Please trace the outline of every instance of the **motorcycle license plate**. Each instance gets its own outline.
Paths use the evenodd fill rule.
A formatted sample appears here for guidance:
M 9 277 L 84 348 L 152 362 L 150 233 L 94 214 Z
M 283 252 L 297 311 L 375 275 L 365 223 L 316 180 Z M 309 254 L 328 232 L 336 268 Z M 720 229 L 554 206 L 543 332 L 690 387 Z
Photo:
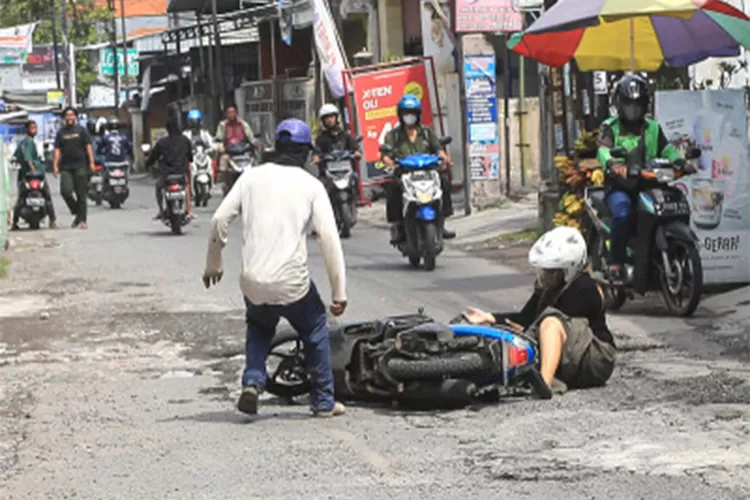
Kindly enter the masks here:
M 118 179 L 112 178 L 109 180 L 109 184 L 112 186 L 119 186 L 128 184 L 126 179 Z
M 99 176 L 95 176 L 91 178 L 91 182 L 95 184 L 98 184 L 102 182 L 102 178 Z
M 43 198 L 27 198 L 26 201 L 27 206 L 36 207 L 40 207 L 45 206 L 46 202 Z
M 180 200 L 185 198 L 185 193 L 183 192 L 167 192 L 165 197 L 169 200 Z
M 208 183 L 209 179 L 207 174 L 205 173 L 200 173 L 196 178 L 197 182 L 202 183 Z

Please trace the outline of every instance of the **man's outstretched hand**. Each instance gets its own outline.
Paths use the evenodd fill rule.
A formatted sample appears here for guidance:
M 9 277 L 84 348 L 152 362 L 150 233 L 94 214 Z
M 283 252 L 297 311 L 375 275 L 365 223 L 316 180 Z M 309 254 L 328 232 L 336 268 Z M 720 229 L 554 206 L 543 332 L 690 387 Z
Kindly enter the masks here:
M 341 302 L 335 301 L 330 305 L 329 309 L 332 315 L 335 316 L 340 316 L 345 310 L 347 305 L 347 301 Z
M 218 284 L 221 280 L 223 276 L 223 271 L 213 272 L 205 271 L 202 279 L 205 287 L 208 289 L 210 286 Z

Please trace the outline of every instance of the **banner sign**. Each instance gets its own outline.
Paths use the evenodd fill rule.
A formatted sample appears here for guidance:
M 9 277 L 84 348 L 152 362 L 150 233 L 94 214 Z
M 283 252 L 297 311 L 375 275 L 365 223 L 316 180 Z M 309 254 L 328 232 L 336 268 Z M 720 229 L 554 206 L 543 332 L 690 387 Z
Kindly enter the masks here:
M 455 9 L 455 32 L 460 33 L 496 33 L 501 32 L 505 33 L 521 31 L 523 26 L 523 13 L 515 11 L 513 7 L 513 0 L 456 0 Z
M 669 141 L 684 153 L 695 146 L 702 150 L 698 173 L 676 181 L 675 185 L 685 193 L 691 204 L 691 224 L 699 238 L 704 275 L 704 282 L 708 284 L 750 282 L 750 158 L 745 97 L 743 90 L 708 90 L 704 91 L 661 91 L 656 93 L 656 114 Z
M 426 67 L 422 61 L 411 65 L 352 75 L 352 84 L 359 132 L 363 138 L 362 144 L 364 160 L 371 178 L 383 175 L 383 171 L 376 168 L 375 164 L 380 161 L 379 148 L 388 133 L 398 124 L 397 103 L 406 94 L 416 95 L 421 101 L 422 107 L 421 124 L 433 127 L 432 105 L 429 91 Z
M 497 121 L 497 108 L 495 72 L 496 61 L 494 55 L 472 55 L 464 57 L 464 74 L 466 91 L 468 152 L 470 164 L 471 180 L 478 180 L 499 179 L 500 175 L 499 162 L 499 139 Z
M 45 73 L 55 73 L 55 68 L 54 59 L 55 57 L 53 45 L 34 45 L 31 51 L 27 56 L 22 68 L 23 72 L 28 74 Z M 65 47 L 60 45 L 58 53 L 57 62 L 59 71 L 62 75 L 66 70 L 66 66 L 63 52 Z
M 127 56 L 128 70 L 126 75 L 125 72 L 124 61 L 125 55 L 123 49 L 117 48 L 117 59 L 118 75 L 121 77 L 138 77 L 139 73 L 139 54 L 137 49 L 127 49 Z M 114 76 L 114 67 L 115 61 L 114 54 L 111 48 L 100 49 L 99 58 L 99 74 L 103 76 Z
M 346 67 L 344 56 L 339 41 L 335 25 L 325 0 L 312 0 L 313 11 L 314 15 L 313 29 L 318 57 L 321 64 L 321 70 L 327 81 L 331 94 L 338 99 L 344 96 L 343 72 Z
M 33 33 L 38 23 L 29 23 L 31 24 L 19 25 L 0 29 L 0 65 L 19 65 L 24 63 L 27 56 L 32 50 L 32 41 Z
M 57 89 L 57 80 L 55 72 L 51 73 L 35 73 L 22 75 L 21 80 L 21 88 L 24 90 L 34 91 L 35 90 L 52 90 Z M 65 76 L 64 73 L 61 77 L 61 84 L 65 84 Z

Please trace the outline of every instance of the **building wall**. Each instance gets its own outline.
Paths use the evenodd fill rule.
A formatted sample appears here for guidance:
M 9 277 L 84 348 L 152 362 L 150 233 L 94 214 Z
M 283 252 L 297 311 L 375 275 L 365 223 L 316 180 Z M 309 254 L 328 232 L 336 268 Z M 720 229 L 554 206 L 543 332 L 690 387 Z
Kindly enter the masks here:
M 390 57 L 399 57 L 403 56 L 404 46 L 403 19 L 402 4 L 401 0 L 378 0 L 378 11 L 380 31 L 380 36 L 381 58 L 385 60 Z M 418 23 L 418 17 L 414 22 Z
M 312 61 L 312 52 L 314 45 L 312 34 L 312 28 L 305 28 L 293 32 L 292 45 L 288 46 L 281 41 L 279 29 L 275 29 L 275 37 L 274 46 L 276 57 L 276 76 L 298 77 L 307 75 Z M 259 27 L 260 41 L 259 45 L 260 55 L 260 80 L 270 79 L 272 75 L 272 51 L 270 23 L 261 23 Z

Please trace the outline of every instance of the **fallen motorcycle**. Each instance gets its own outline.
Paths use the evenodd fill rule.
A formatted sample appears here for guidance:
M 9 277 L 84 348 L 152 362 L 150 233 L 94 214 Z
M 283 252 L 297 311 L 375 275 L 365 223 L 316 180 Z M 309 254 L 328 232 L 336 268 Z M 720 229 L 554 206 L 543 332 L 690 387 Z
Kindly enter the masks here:
M 492 327 L 458 324 L 459 318 L 446 325 L 437 323 L 421 311 L 416 314 L 390 317 L 331 328 L 329 338 L 336 397 L 347 400 L 394 402 L 411 407 L 456 408 L 492 399 L 522 386 L 529 386 L 542 398 L 551 398 L 551 392 L 538 372 L 538 349 L 534 341 L 504 325 Z M 295 331 L 277 333 L 271 344 L 267 363 L 268 379 L 265 390 L 279 397 L 289 399 L 309 393 L 311 386 L 301 341 Z

